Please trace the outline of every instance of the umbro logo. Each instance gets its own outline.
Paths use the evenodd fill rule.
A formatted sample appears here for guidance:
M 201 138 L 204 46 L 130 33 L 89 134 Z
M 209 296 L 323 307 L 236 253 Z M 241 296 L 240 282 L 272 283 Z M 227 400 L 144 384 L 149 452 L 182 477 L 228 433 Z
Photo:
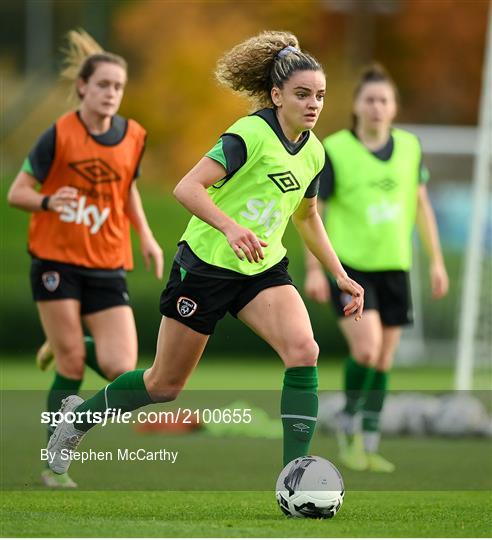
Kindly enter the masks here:
M 293 425 L 294 430 L 292 431 L 304 433 L 308 433 L 310 429 L 311 428 L 307 425 L 303 423 L 298 423 Z
M 280 190 L 284 193 L 291 191 L 300 190 L 300 185 L 298 181 L 292 172 L 287 171 L 280 173 L 268 174 L 268 176 L 277 186 Z
M 384 191 L 390 191 L 394 189 L 397 185 L 396 181 L 390 178 L 384 178 L 379 180 L 378 180 L 371 183 L 372 186 L 380 189 Z
M 94 184 L 113 182 L 119 181 L 121 178 L 117 172 L 113 169 L 103 160 L 99 158 L 94 158 L 70 163 L 69 166 L 85 179 Z

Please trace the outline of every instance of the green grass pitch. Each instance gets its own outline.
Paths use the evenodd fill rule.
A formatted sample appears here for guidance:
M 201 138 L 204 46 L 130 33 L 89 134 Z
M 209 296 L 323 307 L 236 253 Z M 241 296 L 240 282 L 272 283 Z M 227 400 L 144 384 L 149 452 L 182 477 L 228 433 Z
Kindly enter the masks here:
M 244 537 L 490 537 L 492 533 L 492 498 L 489 479 L 485 478 L 480 489 L 451 489 L 453 478 L 446 484 L 440 477 L 438 463 L 450 471 L 454 460 L 464 459 L 469 469 L 461 469 L 474 474 L 473 462 L 484 459 L 484 442 L 419 439 L 394 439 L 383 442 L 383 449 L 400 464 L 398 476 L 374 477 L 368 473 L 357 474 L 341 469 L 348 487 L 345 501 L 339 514 L 330 521 L 287 519 L 279 512 L 272 490 L 244 491 L 215 491 L 167 490 L 165 468 L 161 477 L 154 478 L 149 490 L 117 489 L 117 484 L 110 484 L 103 490 L 60 492 L 44 490 L 38 482 L 39 463 L 27 467 L 32 484 L 23 481 L 24 471 L 15 472 L 15 464 L 21 462 L 24 443 L 20 427 L 12 445 L 12 424 L 2 424 L 2 462 L 10 473 L 2 478 L 1 533 L 3 537 Z M 190 381 L 190 388 L 197 390 L 210 389 L 220 390 L 257 388 L 278 390 L 283 369 L 271 359 L 205 359 Z M 1 385 L 4 390 L 45 390 L 52 376 L 37 371 L 27 359 L 1 358 Z M 391 387 L 401 390 L 450 390 L 452 383 L 452 372 L 445 369 L 412 369 L 395 369 Z M 259 439 L 253 442 L 248 456 L 241 454 L 239 444 L 237 450 L 241 465 L 257 468 L 261 475 L 271 476 L 272 487 L 278 472 L 268 459 L 268 447 Z M 435 464 L 435 478 L 430 477 L 425 491 L 410 483 L 419 461 L 412 461 L 420 451 Z M 340 388 L 340 364 L 326 359 L 320 359 L 320 385 L 324 390 Z M 175 438 L 173 444 L 197 452 L 208 443 L 205 437 L 192 435 Z M 158 446 L 162 441 L 143 437 L 128 430 L 122 434 L 127 444 Z M 329 458 L 336 450 L 331 436 L 316 441 L 315 449 Z M 209 462 L 194 468 L 187 482 L 193 482 L 193 475 L 199 475 L 204 486 L 211 470 Z M 91 481 L 90 474 L 84 477 L 84 465 L 76 464 L 72 473 L 81 484 Z M 92 374 L 86 379 L 85 389 L 95 389 L 102 386 L 102 381 Z M 397 490 L 400 484 L 411 486 L 407 491 Z M 466 480 L 457 478 L 457 485 L 467 486 Z M 108 481 L 115 482 L 109 472 Z
M 489 492 L 349 492 L 339 514 L 332 520 L 307 520 L 286 518 L 280 513 L 271 492 L 134 492 L 20 493 L 9 493 L 2 503 L 2 536 L 53 537 L 236 537 L 486 537 L 491 535 L 490 509 L 492 500 Z

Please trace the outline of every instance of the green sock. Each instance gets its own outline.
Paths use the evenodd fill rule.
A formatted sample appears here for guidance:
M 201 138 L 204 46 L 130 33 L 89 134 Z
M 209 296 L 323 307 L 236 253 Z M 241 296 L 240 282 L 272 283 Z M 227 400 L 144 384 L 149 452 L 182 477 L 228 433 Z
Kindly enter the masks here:
M 60 408 L 62 400 L 71 395 L 77 394 L 83 381 L 81 380 L 68 378 L 63 376 L 58 373 L 56 373 L 51 387 L 48 393 L 47 402 L 47 412 L 57 412 Z M 51 435 L 53 428 L 49 426 L 48 431 L 48 440 Z
M 123 412 L 132 411 L 149 404 L 153 402 L 146 389 L 143 377 L 145 370 L 141 369 L 127 372 L 121 375 L 89 399 L 80 404 L 75 410 L 75 412 L 85 412 L 89 411 L 93 412 L 104 413 L 108 408 L 119 410 Z M 91 420 L 89 422 L 87 418 L 83 421 L 77 422 L 76 427 L 83 431 L 87 431 L 99 423 Z
M 95 342 L 91 336 L 84 336 L 84 341 L 86 353 L 85 364 L 98 374 L 104 379 L 109 380 L 105 373 L 101 369 L 98 363 L 96 353 Z
M 346 403 L 344 410 L 346 413 L 353 416 L 361 409 L 367 388 L 371 385 L 374 370 L 359 363 L 349 356 L 345 362 L 345 378 L 344 383 L 345 387 Z
M 303 366 L 286 369 L 284 379 L 281 401 L 281 413 L 283 428 L 283 461 L 285 465 L 294 459 L 309 454 L 309 448 L 316 424 L 318 409 L 318 378 L 316 366 Z
M 379 421 L 385 398 L 387 392 L 388 376 L 388 371 L 375 371 L 370 387 L 368 389 L 362 410 L 363 416 L 362 427 L 364 432 L 379 432 Z

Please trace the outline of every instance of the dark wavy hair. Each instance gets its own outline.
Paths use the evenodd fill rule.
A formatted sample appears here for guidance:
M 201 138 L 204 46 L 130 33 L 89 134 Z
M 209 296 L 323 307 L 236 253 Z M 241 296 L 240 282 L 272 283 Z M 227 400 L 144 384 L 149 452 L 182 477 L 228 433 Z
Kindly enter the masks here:
M 357 99 L 366 84 L 378 82 L 383 82 L 388 84 L 392 87 L 397 103 L 399 102 L 399 94 L 398 89 L 394 81 L 385 68 L 380 63 L 374 63 L 364 68 L 359 77 L 359 79 L 354 89 L 353 96 L 354 101 Z M 352 112 L 352 129 L 355 129 L 357 125 L 357 116 Z

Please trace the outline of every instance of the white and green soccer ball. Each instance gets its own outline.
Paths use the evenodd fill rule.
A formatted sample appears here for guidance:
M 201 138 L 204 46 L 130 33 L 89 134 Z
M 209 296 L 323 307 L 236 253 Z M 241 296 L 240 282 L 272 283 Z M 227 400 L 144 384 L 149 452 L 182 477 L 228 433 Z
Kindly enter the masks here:
M 293 460 L 284 467 L 279 476 L 276 485 L 276 498 L 282 512 L 288 516 L 321 519 L 333 518 L 341 508 L 344 498 L 344 484 L 340 472 L 329 460 L 316 456 L 304 456 Z

